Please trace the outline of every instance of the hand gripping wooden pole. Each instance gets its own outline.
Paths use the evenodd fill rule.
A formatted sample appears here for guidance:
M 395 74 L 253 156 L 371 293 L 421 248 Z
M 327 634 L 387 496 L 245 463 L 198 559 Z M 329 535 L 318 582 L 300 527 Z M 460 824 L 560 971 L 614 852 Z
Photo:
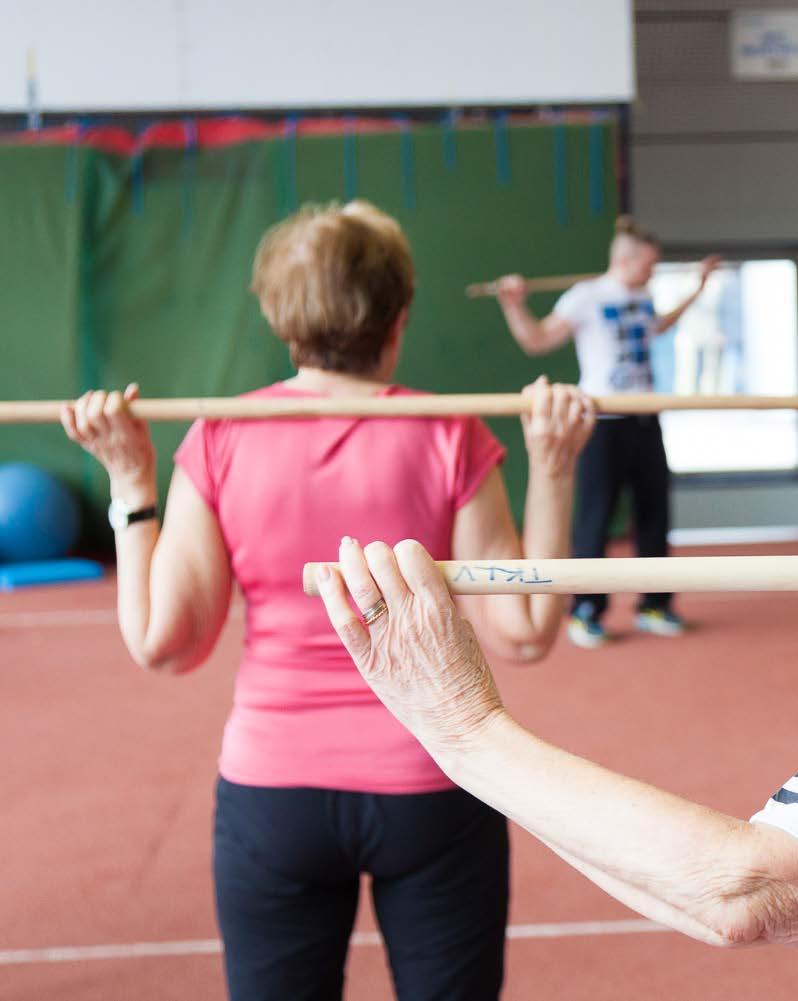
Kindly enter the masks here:
M 250 420 L 255 419 L 336 417 L 385 417 L 482 416 L 486 417 L 517 416 L 530 410 L 530 398 L 519 393 L 475 393 L 471 394 L 421 394 L 299 397 L 261 397 L 140 399 L 128 405 L 135 416 L 152 421 L 189 421 L 197 418 Z M 598 414 L 649 414 L 677 410 L 766 410 L 777 409 L 798 410 L 798 396 L 704 395 L 685 395 L 650 393 L 630 393 L 594 397 Z M 0 424 L 37 424 L 58 422 L 61 407 L 69 401 L 0 401 Z
M 451 594 L 525 594 L 546 593 L 563 594 L 745 591 L 798 591 L 798 556 L 716 556 L 698 557 L 509 560 L 442 561 L 437 563 Z M 303 572 L 303 587 L 307 596 L 319 596 L 314 573 L 321 563 L 307 563 Z M 327 566 L 339 567 L 335 562 Z

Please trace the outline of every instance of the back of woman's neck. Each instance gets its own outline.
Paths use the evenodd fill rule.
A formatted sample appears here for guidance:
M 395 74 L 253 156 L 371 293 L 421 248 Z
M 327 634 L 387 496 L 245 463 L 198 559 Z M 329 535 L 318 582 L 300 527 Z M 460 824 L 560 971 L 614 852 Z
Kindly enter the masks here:
M 332 371 L 309 367 L 300 367 L 295 377 L 286 381 L 287 384 L 299 389 L 325 393 L 332 395 L 372 395 L 385 388 L 389 380 L 379 378 L 376 372 L 362 375 Z

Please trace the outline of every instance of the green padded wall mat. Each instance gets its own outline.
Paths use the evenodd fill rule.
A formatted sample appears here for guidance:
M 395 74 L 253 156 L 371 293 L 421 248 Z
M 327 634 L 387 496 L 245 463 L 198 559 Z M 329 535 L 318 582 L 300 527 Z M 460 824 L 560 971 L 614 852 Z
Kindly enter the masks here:
M 5 280 L 0 310 L 4 362 L 0 369 L 0 399 L 69 397 L 92 385 L 119 387 L 136 379 L 144 396 L 223 395 L 241 392 L 291 374 L 286 351 L 268 329 L 248 288 L 252 255 L 263 230 L 303 202 L 364 197 L 397 217 L 409 236 L 416 264 L 418 287 L 397 379 L 419 388 L 444 392 L 515 391 L 544 371 L 553 379 L 573 381 L 578 373 L 571 346 L 544 358 L 526 358 L 509 335 L 495 300 L 467 300 L 463 286 L 511 271 L 542 275 L 602 270 L 617 208 L 614 125 L 599 125 L 470 127 L 449 131 L 438 125 L 347 135 L 299 135 L 210 148 L 152 148 L 135 158 L 68 146 L 0 146 L 0 207 L 9 239 L 0 242 L 0 272 Z M 26 458 L 48 467 L 81 488 L 99 532 L 108 498 L 106 476 L 52 427 L 3 428 L 0 460 Z M 527 464 L 517 420 L 493 420 L 492 426 L 509 448 L 506 471 L 514 512 L 520 517 Z M 171 456 L 186 425 L 154 425 L 162 495 L 171 473 Z M 546 312 L 557 298 L 551 294 L 533 298 L 534 310 Z

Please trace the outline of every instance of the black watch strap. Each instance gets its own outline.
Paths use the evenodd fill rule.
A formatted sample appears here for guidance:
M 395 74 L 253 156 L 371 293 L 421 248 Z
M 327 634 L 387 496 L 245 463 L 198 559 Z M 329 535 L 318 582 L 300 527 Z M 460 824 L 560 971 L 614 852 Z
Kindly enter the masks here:
M 157 518 L 158 514 L 158 509 L 156 505 L 152 505 L 130 513 L 128 516 L 128 524 L 132 524 L 136 522 Z

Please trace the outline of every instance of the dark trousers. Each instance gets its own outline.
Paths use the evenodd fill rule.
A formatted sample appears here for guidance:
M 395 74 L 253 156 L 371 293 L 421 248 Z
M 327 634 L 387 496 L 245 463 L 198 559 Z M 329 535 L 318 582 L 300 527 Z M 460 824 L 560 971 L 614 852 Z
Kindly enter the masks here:
M 397 996 L 402 1001 L 497 1001 L 503 976 L 503 954 L 508 901 L 508 843 L 505 818 L 460 789 L 420 795 L 378 795 L 305 788 L 265 788 L 244 786 L 218 780 L 214 848 L 217 912 L 224 944 L 227 981 L 231 1001 L 341 1001 L 344 964 L 358 900 L 360 873 L 371 873 L 374 906 L 388 953 Z
M 595 431 L 578 460 L 577 506 L 573 535 L 573 555 L 577 558 L 595 558 L 605 556 L 611 518 L 622 488 L 631 488 L 637 554 L 641 557 L 662 557 L 668 554 L 667 535 L 670 521 L 669 504 L 669 474 L 659 421 L 655 415 L 598 420 Z M 606 594 L 574 595 L 573 608 L 584 601 L 592 602 L 597 618 L 605 611 L 608 601 Z M 668 609 L 672 595 L 656 593 L 641 596 L 640 608 Z

